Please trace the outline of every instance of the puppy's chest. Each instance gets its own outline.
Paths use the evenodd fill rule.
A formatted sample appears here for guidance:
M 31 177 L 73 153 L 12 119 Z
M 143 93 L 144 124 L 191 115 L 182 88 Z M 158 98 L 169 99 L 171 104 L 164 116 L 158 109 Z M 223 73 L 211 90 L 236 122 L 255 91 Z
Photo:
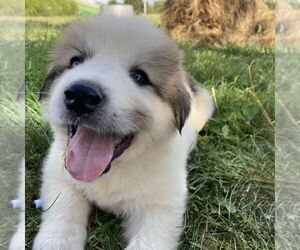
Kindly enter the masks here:
M 137 188 L 138 183 L 131 183 L 130 186 L 129 183 L 125 183 L 124 179 L 120 184 L 118 181 L 112 180 L 109 182 L 106 180 L 100 180 L 92 185 L 80 187 L 88 199 L 93 202 L 100 206 L 113 205 L 121 201 L 128 200 L 132 198 L 137 197 L 143 192 Z
M 127 171 L 118 171 L 112 172 L 107 175 L 102 177 L 97 181 L 88 185 L 84 185 L 80 187 L 88 199 L 90 201 L 103 208 L 111 210 L 117 213 L 121 210 L 129 210 L 134 207 L 149 203 L 156 203 L 169 197 L 171 197 L 175 190 L 185 182 L 185 176 L 182 174 L 176 176 L 176 182 L 172 173 L 176 172 L 176 168 L 172 171 L 162 168 L 162 166 L 154 166 L 150 169 L 145 166 L 142 168 L 138 168 L 131 171 L 127 167 Z
M 154 192 L 149 184 L 149 180 L 145 180 L 145 176 L 142 175 L 138 176 L 129 173 L 125 174 L 120 174 L 110 173 L 106 176 L 104 176 L 94 183 L 86 185 L 81 185 L 80 188 L 84 193 L 88 199 L 92 202 L 96 203 L 99 207 L 112 207 L 116 206 L 121 203 L 131 202 L 133 200 L 141 200 L 143 196 L 144 198 Z M 153 175 L 151 179 L 155 178 Z

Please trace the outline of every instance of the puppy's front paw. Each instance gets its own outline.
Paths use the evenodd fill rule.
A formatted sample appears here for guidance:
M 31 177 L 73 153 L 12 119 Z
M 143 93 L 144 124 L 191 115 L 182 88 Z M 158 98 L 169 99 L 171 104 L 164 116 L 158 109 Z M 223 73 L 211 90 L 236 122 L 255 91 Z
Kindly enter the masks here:
M 82 250 L 84 249 L 83 242 L 79 242 L 75 237 L 70 236 L 61 234 L 62 235 L 58 235 L 60 230 L 58 229 L 56 233 L 38 233 L 34 241 L 33 248 L 31 249 L 36 250 Z

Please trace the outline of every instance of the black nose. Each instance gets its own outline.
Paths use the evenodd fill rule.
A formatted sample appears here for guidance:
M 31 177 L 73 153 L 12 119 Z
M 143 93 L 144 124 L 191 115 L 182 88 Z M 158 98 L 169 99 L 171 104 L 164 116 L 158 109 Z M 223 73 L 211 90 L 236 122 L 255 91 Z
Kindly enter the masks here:
M 103 97 L 102 93 L 91 87 L 83 84 L 78 83 L 73 85 L 64 92 L 65 96 L 65 100 L 64 100 L 66 107 L 70 110 L 74 112 L 79 116 L 94 111 L 97 106 L 101 101 Z

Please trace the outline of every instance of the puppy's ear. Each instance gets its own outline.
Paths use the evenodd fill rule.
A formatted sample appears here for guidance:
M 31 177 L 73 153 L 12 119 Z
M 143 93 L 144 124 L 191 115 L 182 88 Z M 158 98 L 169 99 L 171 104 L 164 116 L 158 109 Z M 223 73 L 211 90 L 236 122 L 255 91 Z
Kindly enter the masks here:
M 51 86 L 53 82 L 63 71 L 62 67 L 54 66 L 49 71 L 43 83 L 43 84 L 40 89 L 39 96 L 39 101 L 42 101 L 48 94 Z
M 214 106 L 212 97 L 211 97 L 206 89 L 202 88 L 198 82 L 192 77 L 188 75 L 187 77 L 189 86 L 190 86 L 192 92 L 193 100 L 193 112 L 191 116 L 191 124 L 195 129 L 198 133 L 199 132 L 207 121 L 212 115 L 214 110 Z
M 172 106 L 175 117 L 175 125 L 181 135 L 182 129 L 189 115 L 191 107 L 191 98 L 189 94 L 183 85 L 182 87 L 176 89 L 174 97 L 175 97 L 173 101 Z

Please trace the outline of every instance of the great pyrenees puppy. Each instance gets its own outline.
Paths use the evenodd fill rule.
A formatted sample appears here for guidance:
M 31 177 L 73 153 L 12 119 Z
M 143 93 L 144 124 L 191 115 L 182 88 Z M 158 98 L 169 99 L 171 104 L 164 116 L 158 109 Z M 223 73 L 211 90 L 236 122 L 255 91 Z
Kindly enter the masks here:
M 115 17 L 103 15 L 72 24 L 57 44 L 52 54 L 52 64 L 41 91 L 41 97 L 45 106 L 45 111 L 54 131 L 54 141 L 43 167 L 43 182 L 41 192 L 44 211 L 41 226 L 34 242 L 33 250 L 84 250 L 86 234 L 86 228 L 91 203 L 124 218 L 125 237 L 129 240 L 126 249 L 144 250 L 165 250 L 176 249 L 182 228 L 182 222 L 187 195 L 187 175 L 186 164 L 188 155 L 196 141 L 197 134 L 214 111 L 211 99 L 206 91 L 195 86 L 195 82 L 186 74 L 182 62 L 182 56 L 175 43 L 165 34 L 141 18 Z

